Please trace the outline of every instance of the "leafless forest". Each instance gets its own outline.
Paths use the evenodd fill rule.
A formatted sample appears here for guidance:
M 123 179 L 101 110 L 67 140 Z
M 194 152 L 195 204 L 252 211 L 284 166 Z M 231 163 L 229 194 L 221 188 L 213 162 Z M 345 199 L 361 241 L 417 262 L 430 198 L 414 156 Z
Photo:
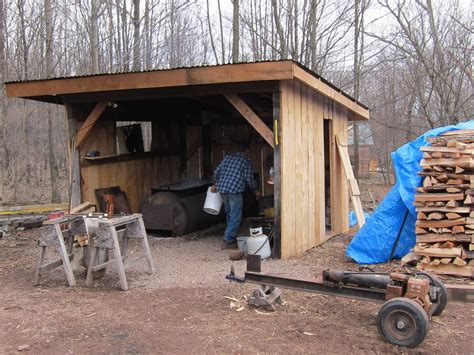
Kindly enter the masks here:
M 389 153 L 428 128 L 460 122 L 474 117 L 472 65 L 472 6 L 469 1 L 453 0 L 137 0 L 0 0 L 0 70 L 2 81 L 9 81 L 175 67 L 291 58 L 305 65 L 366 104 L 371 110 L 370 130 L 353 126 L 355 150 L 354 165 L 358 164 L 358 146 L 367 143 L 367 133 L 372 131 L 373 145 L 384 171 L 390 171 Z M 68 145 L 65 115 L 62 107 L 6 98 L 2 95 L 0 138 L 0 197 L 3 204 L 27 204 L 68 200 Z

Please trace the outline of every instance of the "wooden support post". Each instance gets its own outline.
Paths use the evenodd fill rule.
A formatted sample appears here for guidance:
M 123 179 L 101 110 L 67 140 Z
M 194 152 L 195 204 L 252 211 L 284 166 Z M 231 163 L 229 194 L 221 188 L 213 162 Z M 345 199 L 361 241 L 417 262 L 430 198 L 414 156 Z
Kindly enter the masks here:
M 275 147 L 273 132 L 266 125 L 248 105 L 236 94 L 228 94 L 224 96 L 234 107 L 252 126 L 265 140 L 271 147 Z
M 348 182 L 351 199 L 356 215 L 359 227 L 360 229 L 365 223 L 365 219 L 360 198 L 360 192 L 358 186 L 357 181 L 354 176 L 351 165 L 348 152 L 347 147 L 343 145 L 338 135 L 336 135 L 336 141 L 339 154 L 342 162 L 343 168 L 346 178 Z
M 66 113 L 67 117 L 69 138 L 70 160 L 71 167 L 70 170 L 70 178 L 69 206 L 69 210 L 77 206 L 81 203 L 81 184 L 80 161 L 80 153 L 75 143 L 75 140 L 77 129 L 76 125 L 78 120 L 78 111 L 70 104 L 66 103 Z
M 208 112 L 201 112 L 202 136 L 202 163 L 203 179 L 209 179 L 213 176 L 212 165 L 212 148 L 211 131 L 210 118 Z
M 186 180 L 188 174 L 187 161 L 188 163 L 187 152 L 187 137 L 186 130 L 187 126 L 186 123 L 186 119 L 184 116 L 179 122 L 179 147 L 180 169 L 180 173 L 181 179 L 182 181 Z
M 76 139 L 76 148 L 80 148 L 90 133 L 93 127 L 102 114 L 105 110 L 107 106 L 108 102 L 98 102 L 91 112 L 77 132 Z
M 280 137 L 279 133 L 280 125 L 280 113 L 281 95 L 281 91 L 273 92 L 273 101 L 274 139 L 274 235 L 273 256 L 277 258 L 281 258 L 281 162 L 280 143 L 279 141 Z

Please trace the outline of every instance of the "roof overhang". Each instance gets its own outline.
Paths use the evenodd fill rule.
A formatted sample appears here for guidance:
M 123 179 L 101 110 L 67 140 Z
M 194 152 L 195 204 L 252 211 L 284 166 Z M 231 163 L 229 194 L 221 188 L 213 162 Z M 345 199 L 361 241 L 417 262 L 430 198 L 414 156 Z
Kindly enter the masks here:
M 296 79 L 347 108 L 354 114 L 354 120 L 369 120 L 369 111 L 365 106 L 311 71 L 301 65 L 290 60 L 285 61 L 244 63 L 197 67 L 123 73 L 92 75 L 6 83 L 6 92 L 8 97 L 15 98 L 22 98 L 64 104 L 64 98 L 70 95 L 118 92 L 139 90 L 189 87 L 207 85 L 290 80 Z

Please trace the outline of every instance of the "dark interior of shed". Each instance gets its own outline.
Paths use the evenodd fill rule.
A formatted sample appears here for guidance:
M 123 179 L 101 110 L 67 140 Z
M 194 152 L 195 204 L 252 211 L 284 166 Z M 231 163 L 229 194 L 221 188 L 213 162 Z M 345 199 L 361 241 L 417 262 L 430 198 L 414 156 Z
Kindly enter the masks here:
M 171 97 L 149 97 L 137 99 L 132 92 L 129 97 L 111 95 L 107 100 L 109 104 L 97 124 L 109 125 L 108 134 L 113 134 L 117 143 L 107 151 L 102 151 L 92 145 L 82 154 L 85 165 L 100 165 L 103 172 L 108 171 L 106 165 L 154 156 L 178 158 L 178 171 L 169 172 L 173 178 L 146 187 L 146 194 L 139 202 L 147 228 L 171 230 L 174 235 L 180 235 L 206 226 L 223 218 L 223 216 L 207 216 L 202 211 L 206 191 L 212 180 L 213 172 L 225 155 L 236 152 L 242 143 L 250 146 L 250 157 L 258 186 L 264 196 L 256 204 L 254 194 L 247 190 L 245 194 L 244 216 L 256 217 L 265 212 L 267 217 L 271 218 L 271 207 L 273 207 L 273 188 L 271 184 L 270 169 L 273 165 L 273 150 L 259 134 L 223 95 L 218 95 Z M 273 122 L 273 92 L 267 92 L 238 94 L 267 126 L 271 127 Z M 145 151 L 125 149 L 120 144 L 120 133 L 123 125 L 140 124 L 143 137 L 151 139 L 149 144 L 142 145 Z M 128 194 L 134 193 L 125 186 L 121 188 Z M 177 169 L 171 164 L 160 169 Z M 98 149 L 92 155 L 90 149 Z

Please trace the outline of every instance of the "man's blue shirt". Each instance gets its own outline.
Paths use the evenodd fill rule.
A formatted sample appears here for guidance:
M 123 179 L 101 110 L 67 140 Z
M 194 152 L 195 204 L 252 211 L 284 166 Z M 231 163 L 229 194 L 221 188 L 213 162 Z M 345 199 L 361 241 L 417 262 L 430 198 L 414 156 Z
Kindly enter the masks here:
M 216 184 L 218 193 L 242 193 L 245 189 L 245 184 L 246 182 L 253 191 L 257 191 L 257 184 L 253 176 L 252 168 L 250 160 L 245 154 L 240 152 L 232 155 L 227 155 L 219 165 L 214 174 L 214 180 Z

